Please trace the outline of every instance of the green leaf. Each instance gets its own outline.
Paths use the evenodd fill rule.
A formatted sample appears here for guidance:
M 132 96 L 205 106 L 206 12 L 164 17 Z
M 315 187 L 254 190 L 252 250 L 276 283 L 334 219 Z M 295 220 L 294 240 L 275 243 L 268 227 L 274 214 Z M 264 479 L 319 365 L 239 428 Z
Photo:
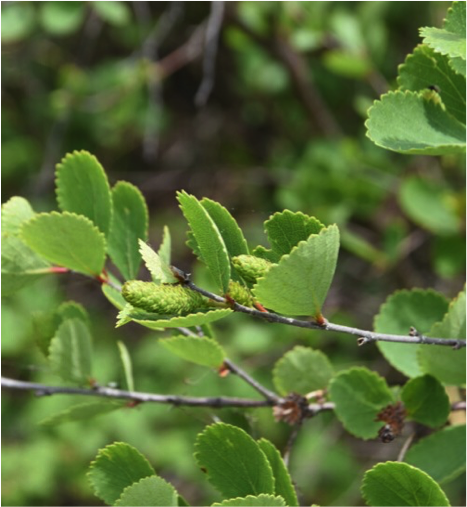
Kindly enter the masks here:
M 300 242 L 289 254 L 282 257 L 279 264 L 272 266 L 264 278 L 260 278 L 253 290 L 254 294 L 263 306 L 280 313 L 295 315 L 309 315 L 316 318 L 321 316 L 321 309 L 332 281 L 336 265 L 339 247 L 339 231 L 335 224 L 321 230 L 318 235 L 313 234 L 305 241 Z
M 54 426 L 70 422 L 82 421 L 110 413 L 125 406 L 125 402 L 112 400 L 103 400 L 96 402 L 88 402 L 75 405 L 49 417 L 41 421 L 40 424 L 44 426 Z
M 296 246 L 302 241 L 306 241 L 311 234 L 319 234 L 324 225 L 315 218 L 306 215 L 300 212 L 295 213 L 287 210 L 273 214 L 265 223 L 265 231 L 268 237 L 268 240 L 271 246 L 271 250 L 259 249 L 265 257 L 272 262 L 277 263 L 283 255 L 289 254 L 295 246 Z
M 50 262 L 88 275 L 97 276 L 102 272 L 105 260 L 105 238 L 87 217 L 66 212 L 62 213 L 52 212 L 39 214 L 22 225 L 21 233 L 23 240 L 30 248 Z
M 198 326 L 219 320 L 226 317 L 233 312 L 231 309 L 226 309 L 206 310 L 184 316 L 174 317 L 167 315 L 160 315 L 146 312 L 135 309 L 129 305 L 126 312 L 125 308 L 120 312 L 119 317 L 121 321 L 117 322 L 117 328 L 131 320 L 148 328 L 156 330 L 165 328 L 188 327 Z
M 315 390 L 326 388 L 334 373 L 333 368 L 326 355 L 320 351 L 301 346 L 297 346 L 285 354 L 276 364 L 273 371 L 273 380 L 276 388 L 280 394 L 285 395 L 293 392 L 304 395 Z
M 146 477 L 135 483 L 125 488 L 121 495 L 114 505 L 117 506 L 145 506 L 149 507 L 162 506 L 178 506 L 178 495 L 173 486 L 163 479 L 157 476 Z
M 192 336 L 174 336 L 174 337 L 163 339 L 159 343 L 176 355 L 184 359 L 200 365 L 215 368 L 220 367 L 223 362 L 225 357 L 225 353 L 220 345 L 215 341 L 209 338 L 196 337 Z
M 1 251 L 1 290 L 2 296 L 7 296 L 12 294 L 26 286 L 32 283 L 45 274 L 47 269 L 50 265 L 32 250 L 18 237 L 8 234 L 2 234 Z
M 288 506 L 297 506 L 299 505 L 295 490 L 289 473 L 280 453 L 274 445 L 266 439 L 262 438 L 257 443 L 266 456 L 272 469 L 275 480 L 275 494 L 283 498 Z
M 130 486 L 141 479 L 155 474 L 154 470 L 145 457 L 133 447 L 126 443 L 118 442 L 104 447 L 106 448 L 100 450 L 95 460 L 91 464 L 88 474 L 88 478 L 94 491 L 95 495 L 109 505 L 114 505 L 126 487 Z
M 233 498 L 225 500 L 220 503 L 216 503 L 212 504 L 212 507 L 221 506 L 226 506 L 239 507 L 243 506 L 248 507 L 256 507 L 254 506 L 263 507 L 283 506 L 287 505 L 284 500 L 281 496 L 275 496 L 271 495 L 261 494 L 262 495 L 255 496 L 249 495 L 245 497 L 241 498 Z
M 385 303 L 381 306 L 378 314 L 374 320 L 374 332 L 401 335 L 408 335 L 411 326 L 414 326 L 422 334 L 428 333 L 434 323 L 442 319 L 448 308 L 448 300 L 441 294 L 433 290 L 412 289 L 397 291 L 388 297 Z M 377 341 L 377 346 L 390 364 L 395 368 L 409 377 L 416 377 L 423 374 L 419 366 L 417 352 L 422 345 L 409 345 L 402 343 L 393 343 Z
M 3 4 L 1 11 L 1 41 L 5 44 L 18 42 L 29 36 L 33 30 L 35 25 L 36 13 L 33 5 L 23 2 L 19 3 L 9 4 Z
M 466 60 L 460 57 L 456 57 L 458 58 L 453 58 L 449 59 L 449 63 L 453 70 L 457 73 L 462 75 L 466 78 Z
M 1 226 L 3 234 L 9 234 L 14 236 L 18 236 L 20 232 L 20 228 L 22 224 L 30 219 L 34 216 L 34 212 L 28 201 L 24 198 L 15 196 L 1 206 Z
M 416 48 L 412 54 L 408 56 L 404 64 L 399 67 L 398 83 L 402 91 L 408 90 L 416 92 L 426 90 L 431 86 L 436 86 L 440 97 L 448 112 L 461 122 L 465 124 L 466 120 L 466 98 L 465 94 L 466 82 L 465 76 L 460 75 L 455 73 L 450 64 L 449 59 L 426 46 L 423 45 Z
M 132 366 L 131 356 L 130 356 L 127 348 L 122 341 L 118 341 L 117 344 L 119 351 L 124 373 L 125 375 L 125 379 L 126 387 L 128 391 L 134 391 L 134 384 Z
M 195 446 L 196 451 L 195 456 L 199 466 L 206 471 L 209 480 L 226 498 L 251 495 L 258 495 L 262 493 L 274 494 L 274 479 L 271 467 L 265 455 L 255 441 L 244 431 L 237 427 L 222 423 L 218 423 L 207 427 L 197 438 Z
M 415 421 L 433 428 L 443 425 L 447 421 L 450 411 L 450 404 L 449 399 L 442 385 L 433 377 L 428 374 L 423 376 L 414 378 L 404 385 L 401 394 L 401 398 L 407 411 L 409 417 Z
M 88 327 L 80 318 L 66 319 L 58 328 L 55 335 L 50 342 L 49 355 L 49 361 L 52 369 L 57 374 L 66 382 L 77 385 L 84 385 L 88 384 L 91 377 L 92 347 L 91 337 Z
M 86 216 L 97 226 L 99 230 L 107 236 L 109 231 L 112 217 L 112 206 L 110 190 L 106 174 L 96 157 L 85 151 L 75 151 L 71 154 L 67 154 L 57 166 L 56 171 L 56 191 L 58 204 L 61 210 Z
M 409 464 L 419 468 L 429 475 L 439 483 L 443 483 L 448 482 L 456 478 L 466 470 L 466 426 L 466 424 L 447 427 L 420 440 L 409 449 L 405 457 L 405 461 Z
M 204 197 L 200 202 L 203 207 L 205 208 L 217 227 L 222 237 L 228 253 L 230 257 L 234 257 L 238 255 L 249 254 L 247 243 L 240 228 L 235 220 L 226 208 L 214 201 Z
M 61 36 L 69 35 L 76 31 L 84 20 L 85 12 L 85 5 L 81 2 L 55 1 L 43 2 L 40 6 L 40 20 L 43 27 L 46 31 L 52 35 Z
M 361 490 L 367 505 L 374 506 L 422 506 L 426 507 L 431 506 L 450 506 L 449 502 L 444 493 L 436 482 L 424 472 L 405 463 L 395 462 L 386 462 L 377 465 L 365 473 Z
M 385 379 L 381 377 L 376 373 L 362 367 L 357 367 L 340 372 L 331 380 L 329 388 L 330 398 L 335 404 L 335 413 L 346 429 L 355 436 L 365 439 L 375 438 L 379 430 L 385 423 L 375 420 L 381 409 L 394 402 L 394 398 L 386 383 Z
M 103 293 L 110 303 L 120 310 L 123 310 L 127 303 L 121 294 L 122 292 L 107 284 L 102 284 L 101 289 Z
M 131 18 L 131 14 L 129 9 L 127 5 L 123 2 L 119 1 L 93 1 L 89 3 L 91 3 L 92 7 L 98 14 L 101 19 L 105 21 L 114 26 L 120 27 L 125 25 L 129 22 Z
M 148 229 L 148 212 L 146 203 L 144 198 L 140 191 L 134 186 L 128 182 L 120 181 L 113 188 L 111 193 L 113 209 L 113 216 L 108 239 L 108 250 L 110 257 L 121 273 L 125 280 L 133 279 L 137 277 L 141 261 L 141 255 L 139 250 L 138 241 L 147 239 Z
M 466 48 L 465 31 L 463 36 L 448 31 L 444 29 L 440 29 L 435 27 L 426 27 L 420 29 L 420 33 L 423 38 L 423 42 L 432 48 L 437 52 L 452 57 L 460 57 L 465 60 L 466 58 Z
M 368 119 L 365 124 L 367 128 L 367 135 L 377 146 L 401 153 L 410 154 L 441 155 L 465 152 L 465 141 L 466 135 L 465 126 L 444 110 L 441 102 L 435 93 L 423 95 L 408 91 L 404 92 L 396 91 L 383 95 L 380 100 L 375 102 L 368 112 Z
M 453 204 L 452 193 L 440 187 L 439 183 L 424 178 L 414 177 L 409 177 L 402 182 L 399 194 L 399 199 L 401 207 L 408 217 L 421 226 L 438 235 L 444 235 L 457 234 L 461 228 L 461 219 L 455 209 Z
M 139 243 L 141 255 L 147 268 L 150 272 L 153 280 L 155 284 L 170 283 L 175 283 L 179 280 L 174 276 L 169 264 L 165 262 L 163 258 L 144 242 L 140 240 Z
M 423 372 L 431 374 L 444 384 L 460 386 L 465 384 L 466 372 L 466 355 L 464 349 L 454 350 L 448 347 L 443 347 L 421 346 L 418 352 L 418 357 L 421 368 Z M 449 305 L 448 311 L 441 322 L 435 323 L 428 335 L 432 337 L 462 339 L 466 339 L 466 294 L 464 289 Z
M 170 231 L 168 226 L 164 226 L 163 230 L 163 234 L 161 244 L 158 251 L 158 255 L 165 264 L 169 266 L 171 265 L 171 238 Z M 166 283 L 171 283 L 170 281 Z
M 177 197 L 180 203 L 180 207 L 190 226 L 192 232 L 195 238 L 203 261 L 208 268 L 218 288 L 223 294 L 227 293 L 230 276 L 230 261 L 226 246 L 222 237 L 214 221 L 209 214 L 196 197 L 190 195 L 183 191 L 177 193 Z

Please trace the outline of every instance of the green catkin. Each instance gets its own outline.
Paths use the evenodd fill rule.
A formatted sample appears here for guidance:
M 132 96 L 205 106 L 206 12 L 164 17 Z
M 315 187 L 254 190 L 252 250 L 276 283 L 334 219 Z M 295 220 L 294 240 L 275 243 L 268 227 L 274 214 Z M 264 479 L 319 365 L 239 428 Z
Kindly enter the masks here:
M 249 290 L 243 285 L 238 282 L 230 280 L 228 290 L 228 295 L 236 302 L 242 305 L 250 307 L 254 306 L 254 300 Z
M 125 283 L 122 288 L 122 295 L 125 300 L 132 305 L 137 308 L 143 309 L 149 312 L 167 315 L 186 315 L 207 307 L 207 303 L 203 296 L 181 285 L 173 285 L 169 284 L 157 285 L 152 282 L 148 282 L 133 280 Z
M 257 279 L 266 275 L 269 270 L 273 265 L 270 261 L 251 255 L 240 255 L 232 258 L 232 263 L 236 270 L 245 281 L 252 283 L 256 283 Z

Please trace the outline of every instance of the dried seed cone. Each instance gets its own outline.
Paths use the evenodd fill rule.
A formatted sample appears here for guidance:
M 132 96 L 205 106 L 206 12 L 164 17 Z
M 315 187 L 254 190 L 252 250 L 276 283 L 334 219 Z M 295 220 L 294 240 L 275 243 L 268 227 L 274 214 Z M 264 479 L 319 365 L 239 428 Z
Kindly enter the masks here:
M 238 282 L 230 280 L 228 290 L 228 295 L 234 300 L 238 303 L 242 305 L 252 307 L 254 304 L 254 300 L 249 290 L 244 286 Z
M 257 279 L 265 275 L 274 264 L 262 258 L 250 255 L 240 255 L 232 258 L 232 263 L 236 270 L 245 281 L 252 283 L 256 283 Z
M 122 288 L 122 295 L 127 302 L 136 307 L 153 313 L 175 315 L 185 315 L 201 309 L 207 308 L 206 301 L 201 295 L 181 285 L 157 285 L 151 282 L 133 280 L 125 283 Z

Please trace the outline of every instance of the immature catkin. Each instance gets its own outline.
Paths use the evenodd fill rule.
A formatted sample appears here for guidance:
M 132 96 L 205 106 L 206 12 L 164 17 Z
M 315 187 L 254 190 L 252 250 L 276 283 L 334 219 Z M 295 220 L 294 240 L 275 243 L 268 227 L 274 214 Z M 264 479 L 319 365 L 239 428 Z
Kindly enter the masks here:
M 207 304 L 205 299 L 200 294 L 189 289 L 181 285 L 157 285 L 151 282 L 133 280 L 125 283 L 122 288 L 122 295 L 127 302 L 136 307 L 153 313 L 175 315 L 185 315 L 201 309 L 206 308 Z
M 228 291 L 228 295 L 236 302 L 242 305 L 252 307 L 254 304 L 254 300 L 249 290 L 243 285 L 238 282 L 231 280 L 229 283 Z
M 270 261 L 251 255 L 240 255 L 232 258 L 232 263 L 236 270 L 245 281 L 252 283 L 256 283 L 257 279 L 265 275 L 273 265 Z

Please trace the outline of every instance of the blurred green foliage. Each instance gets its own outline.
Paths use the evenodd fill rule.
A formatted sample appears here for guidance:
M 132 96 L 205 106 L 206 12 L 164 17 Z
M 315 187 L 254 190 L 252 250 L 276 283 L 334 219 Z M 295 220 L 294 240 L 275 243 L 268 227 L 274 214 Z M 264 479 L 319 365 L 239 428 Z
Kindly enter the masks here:
M 105 167 L 112 184 L 122 178 L 139 186 L 149 204 L 153 227 L 149 241 L 158 245 L 164 223 L 171 227 L 175 265 L 188 269 L 193 261 L 184 246 L 186 225 L 176 206 L 175 191 L 182 188 L 195 195 L 213 198 L 229 208 L 254 245 L 259 241 L 263 220 L 283 207 L 313 215 L 326 224 L 337 222 L 343 232 L 343 247 L 325 315 L 336 322 L 370 328 L 380 303 L 396 288 L 433 287 L 451 298 L 462 288 L 465 262 L 464 211 L 464 163 L 461 157 L 407 157 L 379 149 L 365 137 L 364 122 L 369 105 L 395 84 L 396 68 L 419 42 L 418 27 L 441 25 L 447 2 L 227 2 L 215 62 L 212 92 L 205 105 L 197 108 L 194 100 L 203 77 L 203 40 L 197 33 L 209 17 L 209 2 L 2 2 L 3 97 L 2 106 L 2 203 L 15 194 L 26 196 L 37 210 L 49 210 L 53 201 L 54 166 L 69 150 L 86 149 L 95 154 Z M 96 505 L 84 472 L 97 450 L 116 440 L 123 440 L 143 451 L 158 472 L 194 504 L 206 504 L 220 498 L 206 484 L 192 457 L 195 435 L 216 417 L 248 429 L 256 437 L 265 436 L 283 450 L 290 428 L 274 421 L 269 410 L 215 412 L 147 405 L 116 412 L 92 420 L 53 427 L 40 426 L 40 421 L 80 401 L 60 396 L 36 399 L 28 393 L 8 392 L 3 395 L 3 434 L 2 503 L 10 505 Z M 133 360 L 136 388 L 141 391 L 207 396 L 253 396 L 252 389 L 233 376 L 219 378 L 215 373 L 183 361 L 158 344 L 157 335 L 132 324 L 115 331 L 115 313 L 94 284 L 78 276 L 43 280 L 2 303 L 3 375 L 53 384 L 57 382 L 35 345 L 34 312 L 54 310 L 65 298 L 82 302 L 91 314 L 95 353 L 94 370 L 99 383 L 122 382 L 117 340 L 124 340 Z M 303 502 L 325 505 L 361 505 L 359 488 L 363 472 L 379 460 L 396 459 L 402 440 L 390 445 L 358 441 L 345 433 L 333 414 L 323 414 L 305 424 L 292 455 L 291 470 Z M 349 337 L 268 325 L 237 315 L 216 325 L 218 338 L 228 355 L 272 389 L 272 364 L 296 343 L 324 350 L 338 369 L 362 364 L 385 375 L 390 385 L 401 378 L 373 347 L 358 349 Z M 453 504 L 462 502 L 463 482 L 457 479 L 445 488 Z M 201 265 L 194 272 L 198 285 L 212 288 Z

